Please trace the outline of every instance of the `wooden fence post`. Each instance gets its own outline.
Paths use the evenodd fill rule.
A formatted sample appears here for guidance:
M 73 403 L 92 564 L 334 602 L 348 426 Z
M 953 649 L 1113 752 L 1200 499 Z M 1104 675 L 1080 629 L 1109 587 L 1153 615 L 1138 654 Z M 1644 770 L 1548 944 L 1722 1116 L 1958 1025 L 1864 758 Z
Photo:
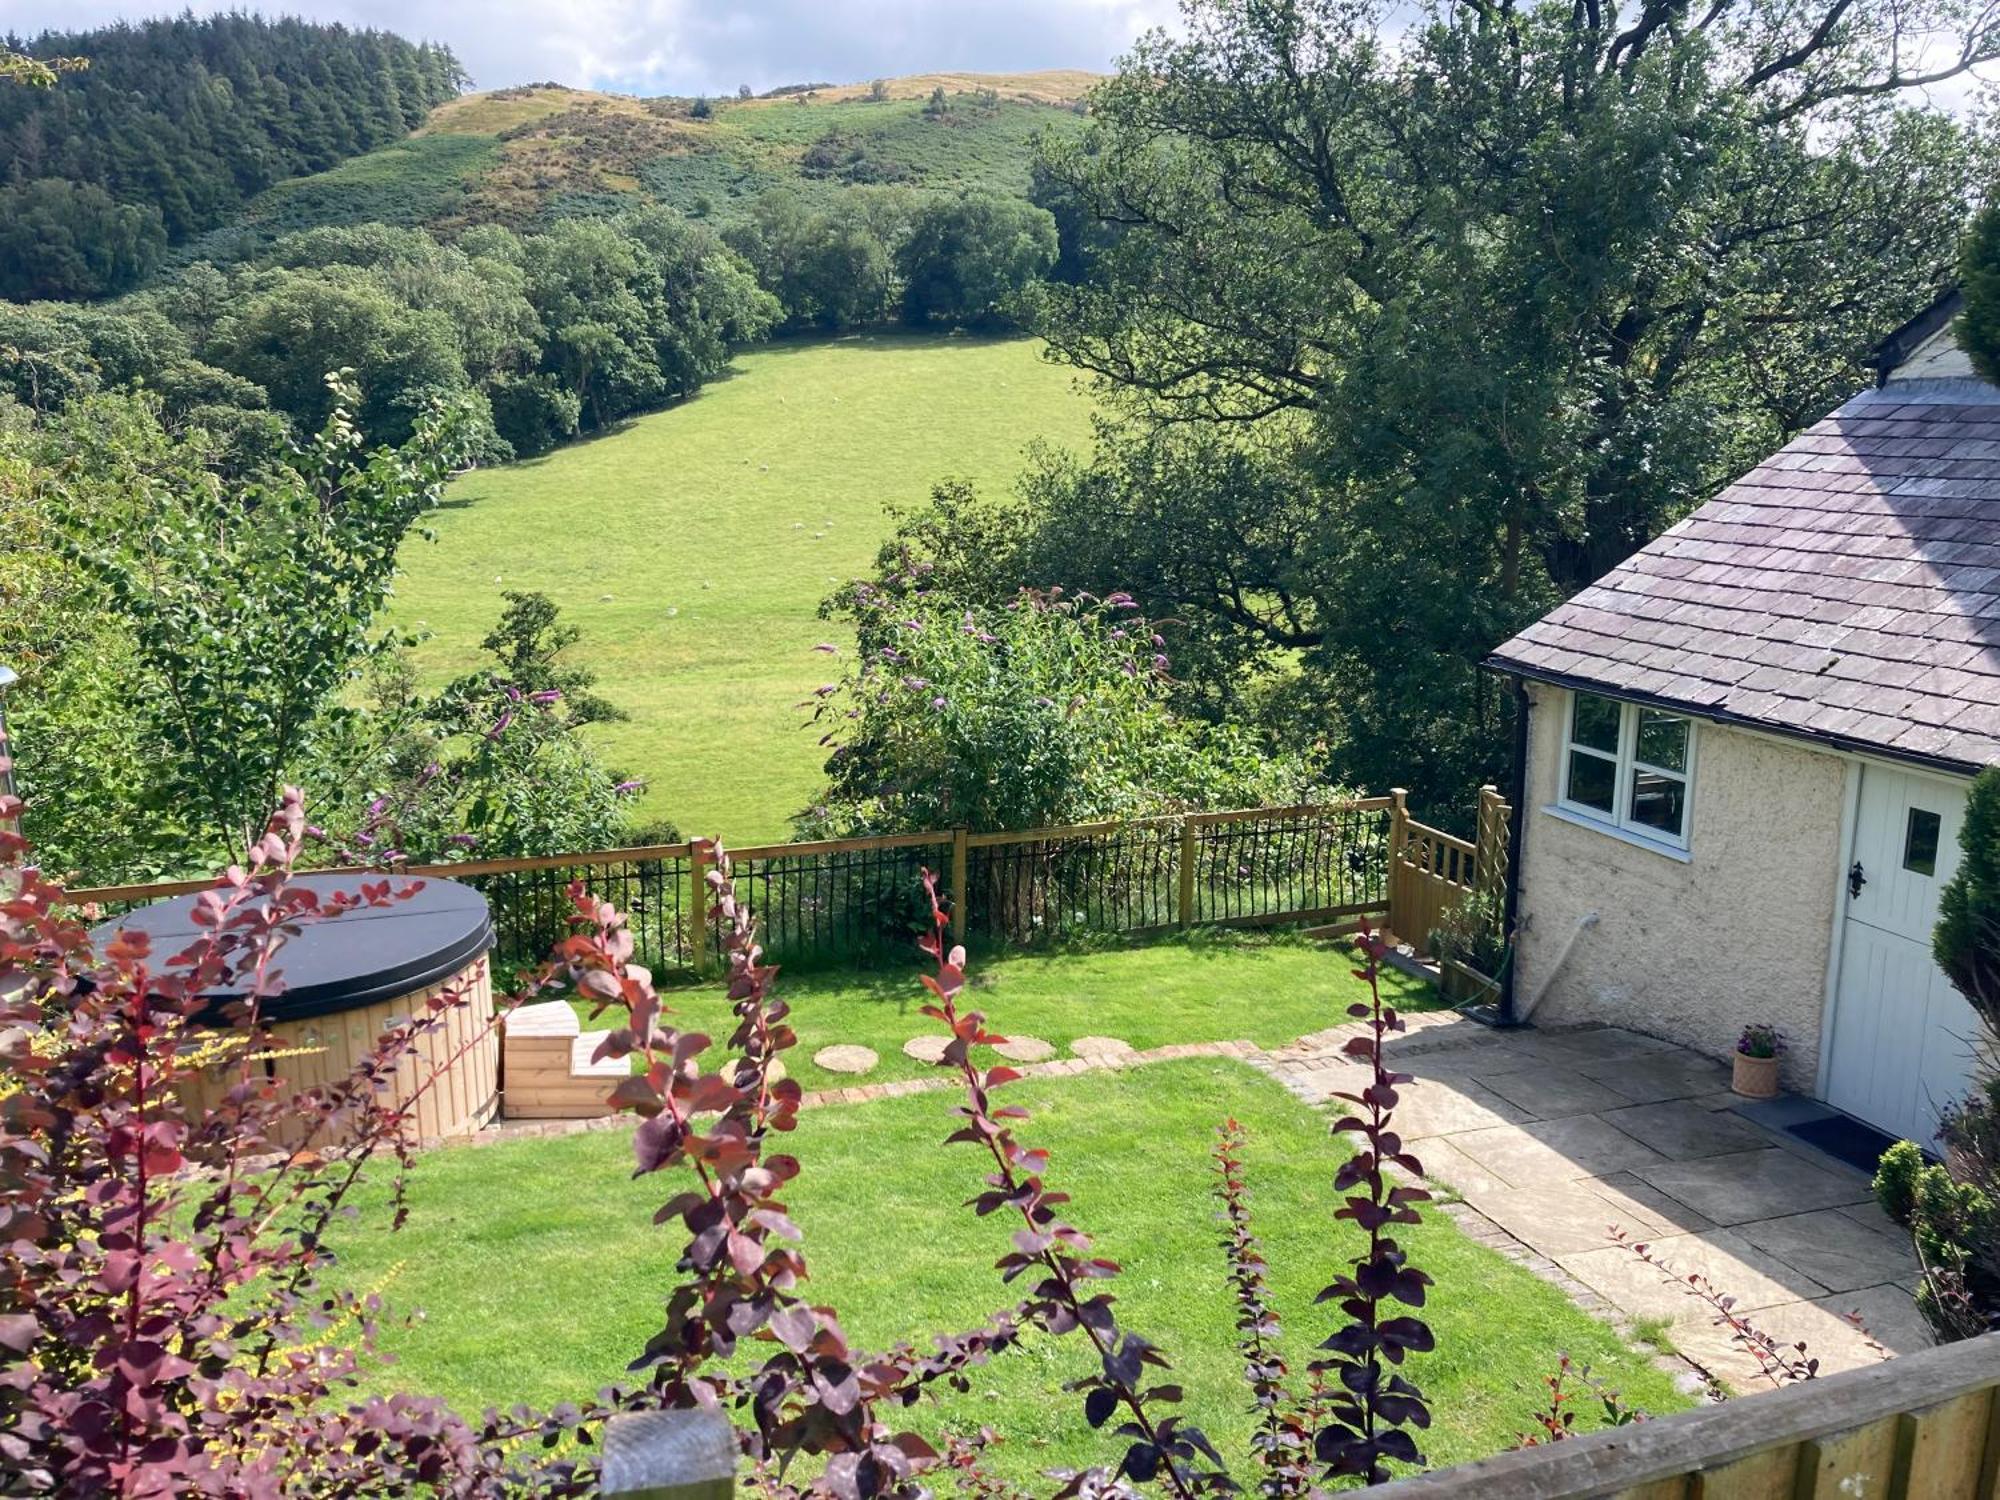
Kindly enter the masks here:
M 1180 836 L 1178 871 L 1178 893 L 1177 924 L 1183 930 L 1192 926 L 1194 915 L 1198 846 L 1194 823 L 1191 817 L 1183 819 Z
M 689 860 L 692 922 L 689 933 L 689 962 L 694 974 L 701 975 L 707 970 L 708 910 L 706 898 L 707 846 L 697 842 L 690 851 Z
M 1392 936 L 1403 937 L 1403 917 L 1407 916 L 1407 892 L 1409 883 L 1402 873 L 1402 857 L 1408 841 L 1407 789 L 1391 788 L 1391 803 L 1388 836 L 1387 889 L 1386 895 L 1388 910 L 1385 925 Z
M 967 926 L 968 914 L 968 847 L 969 829 L 959 826 L 952 832 L 952 859 L 950 881 L 952 934 L 956 944 L 963 945 Z
M 603 1428 L 598 1494 L 623 1500 L 730 1500 L 739 1459 L 738 1446 L 728 1418 L 719 1412 L 695 1409 L 630 1412 L 611 1417 Z
M 1476 825 L 1475 887 L 1481 894 L 1501 889 L 1505 883 L 1511 809 L 1495 786 L 1488 785 L 1480 787 Z

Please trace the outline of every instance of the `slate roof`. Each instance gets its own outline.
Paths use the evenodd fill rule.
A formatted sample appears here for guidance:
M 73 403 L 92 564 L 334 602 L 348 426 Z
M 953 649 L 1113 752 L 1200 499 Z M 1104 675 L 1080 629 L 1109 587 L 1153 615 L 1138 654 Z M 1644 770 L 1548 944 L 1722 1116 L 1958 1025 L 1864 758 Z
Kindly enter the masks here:
M 1610 573 L 1496 650 L 1488 664 L 1527 676 L 1610 692 L 1841 746 L 1959 770 L 2000 763 L 2000 389 L 1977 380 L 1903 380 L 1862 394 L 1805 432 Z

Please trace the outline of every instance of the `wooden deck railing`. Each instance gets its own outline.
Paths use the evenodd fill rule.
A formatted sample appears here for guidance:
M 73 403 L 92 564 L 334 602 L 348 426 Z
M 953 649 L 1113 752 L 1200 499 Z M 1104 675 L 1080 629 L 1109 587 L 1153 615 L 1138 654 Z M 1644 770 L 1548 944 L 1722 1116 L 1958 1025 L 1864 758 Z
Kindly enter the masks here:
M 1389 1500 L 1992 1500 L 2000 1481 L 2000 1334 L 1993 1334 L 1778 1390 L 1620 1428 L 1607 1429 L 1395 1482 L 1367 1493 Z M 626 1500 L 725 1500 L 739 1466 L 727 1418 L 717 1413 L 675 1412 L 616 1417 L 605 1434 L 602 1494 Z
M 1389 900 L 1391 929 L 1420 956 L 1429 956 L 1429 934 L 1451 908 L 1474 893 L 1499 889 L 1505 882 L 1510 808 L 1493 786 L 1480 790 L 1475 824 L 1477 839 L 1469 841 L 1406 816 L 1403 791 L 1392 793 L 1394 804 Z
M 1195 813 L 1004 832 L 953 830 L 776 844 L 728 846 L 738 888 L 761 918 L 766 950 L 776 959 L 836 958 L 874 947 L 903 947 L 923 923 L 919 871 L 933 869 L 944 885 L 958 934 L 1025 943 L 1087 931 L 1135 934 L 1206 925 L 1339 924 L 1367 916 L 1420 947 L 1441 913 L 1470 889 L 1474 869 L 1497 869 L 1491 849 L 1504 848 L 1505 804 L 1495 817 L 1482 795 L 1479 847 L 1411 819 L 1401 792 L 1387 797 Z M 566 932 L 566 887 L 579 878 L 630 915 L 639 949 L 654 966 L 706 972 L 719 935 L 699 919 L 712 846 L 687 842 L 544 856 L 397 867 L 399 875 L 448 877 L 479 887 L 493 907 L 500 961 L 529 962 L 548 952 Z M 78 889 L 70 897 L 111 914 L 211 885 L 208 880 Z

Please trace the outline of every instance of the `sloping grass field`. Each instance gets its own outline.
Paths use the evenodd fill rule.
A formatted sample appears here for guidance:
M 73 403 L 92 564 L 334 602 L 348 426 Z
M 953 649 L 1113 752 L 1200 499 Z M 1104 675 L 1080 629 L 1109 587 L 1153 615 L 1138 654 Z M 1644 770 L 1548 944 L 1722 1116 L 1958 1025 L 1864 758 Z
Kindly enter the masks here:
M 625 1131 L 429 1153 L 415 1171 L 407 1229 L 386 1234 L 386 1189 L 367 1187 L 360 1221 L 339 1232 L 348 1284 L 379 1289 L 397 1312 L 425 1309 L 421 1323 L 387 1328 L 383 1345 L 399 1360 L 378 1377 L 382 1387 L 436 1393 L 467 1409 L 583 1398 L 617 1379 L 654 1329 L 679 1245 L 678 1226 L 654 1227 L 651 1210 L 682 1185 L 664 1175 L 633 1180 Z M 1355 1251 L 1360 1231 L 1334 1217 L 1333 1174 L 1348 1148 L 1328 1135 L 1326 1118 L 1244 1063 L 1191 1059 L 1081 1077 L 1025 1080 L 1005 1096 L 1035 1111 L 1021 1138 L 1052 1151 L 1049 1183 L 1075 1195 L 1065 1211 L 1124 1272 L 1114 1283 L 1121 1321 L 1170 1353 L 1187 1420 L 1202 1426 L 1248 1483 L 1252 1418 L 1234 1347 L 1234 1308 L 1217 1242 L 1210 1153 L 1217 1124 L 1231 1115 L 1247 1127 L 1255 1209 L 1269 1258 L 1274 1301 L 1287 1317 L 1284 1350 L 1300 1369 L 1339 1317 L 1312 1297 Z M 1012 1228 L 961 1206 L 980 1186 L 986 1158 L 969 1147 L 938 1145 L 955 1124 L 952 1093 L 935 1092 L 859 1104 L 810 1107 L 783 1145 L 805 1168 L 784 1197 L 805 1238 L 812 1300 L 836 1307 L 849 1334 L 864 1349 L 977 1326 L 1020 1294 L 992 1270 Z M 1438 1347 L 1406 1367 L 1431 1399 L 1437 1422 L 1420 1444 L 1435 1463 L 1459 1461 L 1509 1447 L 1532 1426 L 1542 1379 L 1565 1351 L 1637 1406 L 1657 1414 L 1685 1406 L 1666 1376 L 1533 1273 L 1470 1241 L 1438 1211 L 1400 1240 L 1436 1284 L 1425 1311 Z M 990 1425 L 1004 1436 L 991 1467 L 1022 1484 L 1052 1468 L 1116 1461 L 1118 1439 L 1091 1433 L 1065 1383 L 1085 1372 L 1090 1353 L 1081 1340 L 1034 1337 L 971 1375 L 971 1389 L 907 1414 L 919 1431 Z M 1597 1420 L 1588 1401 L 1579 1403 L 1580 1426 Z
M 610 762 L 649 783 L 641 818 L 672 818 L 687 834 L 720 835 L 738 844 L 786 837 L 788 819 L 814 795 L 824 754 L 799 705 L 838 666 L 811 648 L 837 634 L 815 611 L 832 587 L 868 569 L 887 531 L 886 506 L 921 501 L 935 482 L 956 475 L 996 491 L 1014 482 L 1031 439 L 1078 445 L 1087 439 L 1090 407 L 1070 372 L 1046 363 L 1034 341 L 886 333 L 764 346 L 739 355 L 731 375 L 686 403 L 532 462 L 472 473 L 455 484 L 435 525 L 437 543 L 409 542 L 394 621 L 433 634 L 417 658 L 431 681 L 474 667 L 507 588 L 543 590 L 585 634 L 575 656 L 600 670 L 602 690 L 632 718 L 595 731 Z

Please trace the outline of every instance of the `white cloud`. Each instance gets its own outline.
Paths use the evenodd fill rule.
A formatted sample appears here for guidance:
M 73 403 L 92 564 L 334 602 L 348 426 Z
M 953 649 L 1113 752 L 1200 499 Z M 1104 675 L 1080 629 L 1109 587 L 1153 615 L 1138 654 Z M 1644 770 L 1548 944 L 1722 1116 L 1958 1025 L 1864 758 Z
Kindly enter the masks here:
M 802 81 L 848 82 L 934 70 L 1014 71 L 1060 67 L 1104 69 L 1147 27 L 1173 21 L 1175 0 L 284 0 L 283 11 L 385 29 L 449 44 L 484 88 L 544 79 L 638 93 L 725 93 L 746 82 L 756 90 Z M 0 0 L 0 29 L 29 35 L 46 28 L 77 29 L 181 9 L 182 0 Z M 241 0 L 191 0 L 197 13 L 237 8 Z

